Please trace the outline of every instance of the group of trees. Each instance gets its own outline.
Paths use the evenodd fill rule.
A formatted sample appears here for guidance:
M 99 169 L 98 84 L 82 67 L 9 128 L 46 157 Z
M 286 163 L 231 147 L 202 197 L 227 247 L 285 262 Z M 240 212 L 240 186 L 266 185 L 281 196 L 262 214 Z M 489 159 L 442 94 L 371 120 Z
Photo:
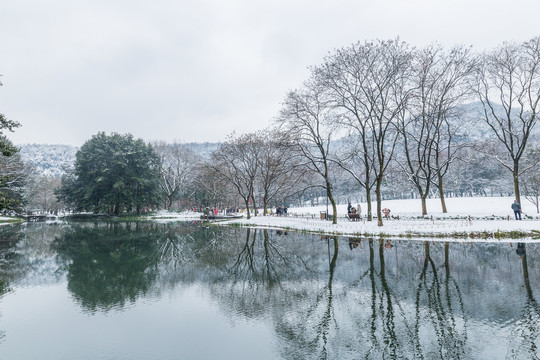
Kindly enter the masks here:
M 340 168 L 350 174 L 365 192 L 369 208 L 371 201 L 371 192 L 375 191 L 378 224 L 382 225 L 381 207 L 382 197 L 381 189 L 391 168 L 398 168 L 416 190 L 421 200 L 423 215 L 427 214 L 426 201 L 432 186 L 437 187 L 444 213 L 446 209 L 444 198 L 444 178 L 448 174 L 451 164 L 467 153 L 467 148 L 481 144 L 467 137 L 465 120 L 470 120 L 473 127 L 486 126 L 493 136 L 488 144 L 474 149 L 490 156 L 512 174 L 515 198 L 520 201 L 520 178 L 526 171 L 535 167 L 540 160 L 537 152 L 523 163 L 528 151 L 533 151 L 529 143 L 537 122 L 540 96 L 540 36 L 522 44 L 505 43 L 492 51 L 476 55 L 470 49 L 460 46 L 447 50 L 437 45 L 417 49 L 397 40 L 360 43 L 338 50 L 326 57 L 321 65 L 312 68 L 311 75 L 301 88 L 290 92 L 286 97 L 278 123 L 294 139 L 291 143 L 300 144 L 302 153 L 320 176 L 321 183 L 333 205 L 332 185 L 329 167 Z M 464 113 L 465 105 L 475 101 L 479 102 L 482 114 L 476 118 Z M 350 140 L 346 146 L 332 151 L 331 142 L 346 135 Z M 367 216 L 371 220 L 371 208 Z
M 256 193 L 264 193 L 262 175 L 265 168 L 259 150 L 267 144 L 276 149 L 283 149 L 290 161 L 279 165 L 296 179 L 303 179 L 300 183 L 287 182 L 287 187 L 280 188 L 281 197 L 316 187 L 322 188 L 333 210 L 333 222 L 337 217 L 335 194 L 336 186 L 345 184 L 347 175 L 366 195 L 368 221 L 372 219 L 371 199 L 375 193 L 377 222 L 382 226 L 383 189 L 403 187 L 403 181 L 415 190 L 420 200 L 422 215 L 427 215 L 426 199 L 433 195 L 433 187 L 441 201 L 442 212 L 446 212 L 445 193 L 447 178 L 481 188 L 483 184 L 467 173 L 478 174 L 478 168 L 497 173 L 502 169 L 508 170 L 513 182 L 513 194 L 521 202 L 520 179 L 526 179 L 527 198 L 536 201 L 538 165 L 540 160 L 538 143 L 529 144 L 535 135 L 540 96 L 540 36 L 524 43 L 505 43 L 491 51 L 476 55 L 470 48 L 458 46 L 448 50 L 436 44 L 419 49 L 398 40 L 359 43 L 337 50 L 326 57 L 322 64 L 311 68 L 311 75 L 301 87 L 287 94 L 271 137 L 252 134 L 229 140 L 210 162 L 210 166 L 236 189 L 246 205 L 257 198 Z M 485 137 L 475 136 L 483 128 Z M 451 173 L 463 171 L 457 177 Z
M 236 137 L 232 135 L 220 146 L 202 166 L 197 182 L 202 189 L 209 190 L 208 186 L 226 191 L 228 195 L 221 193 L 220 201 L 224 201 L 229 206 L 246 208 L 247 218 L 251 217 L 250 207 L 254 210 L 254 215 L 258 215 L 258 208 L 263 208 L 263 215 L 267 215 L 269 207 L 278 204 L 284 205 L 285 198 L 311 186 L 306 177 L 306 169 L 297 153 L 291 150 L 293 146 L 292 142 L 288 140 L 285 134 L 275 130 L 265 130 Z M 235 199 L 241 198 L 240 205 Z

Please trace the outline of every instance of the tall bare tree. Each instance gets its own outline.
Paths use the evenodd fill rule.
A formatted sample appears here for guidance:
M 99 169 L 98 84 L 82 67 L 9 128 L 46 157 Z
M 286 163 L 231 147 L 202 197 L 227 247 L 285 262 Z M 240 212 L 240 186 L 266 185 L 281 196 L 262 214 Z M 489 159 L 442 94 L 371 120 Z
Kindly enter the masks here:
M 367 191 L 371 182 L 370 177 L 374 177 L 377 202 L 377 217 L 379 226 L 383 226 L 382 215 L 382 198 L 381 189 L 384 178 L 385 172 L 392 159 L 398 136 L 396 129 L 396 120 L 405 113 L 407 102 L 411 96 L 410 79 L 410 67 L 412 55 L 408 45 L 397 40 L 368 42 L 355 44 L 347 48 L 337 51 L 335 55 L 328 57 L 320 72 L 325 84 L 332 89 L 334 105 L 344 110 L 339 122 L 345 122 L 349 127 L 357 132 L 361 141 L 360 154 L 364 159 L 366 179 L 363 184 Z
M 363 45 L 356 45 L 349 48 L 340 49 L 334 54 L 326 58 L 323 65 L 312 69 L 315 75 L 327 92 L 332 106 L 339 115 L 336 118 L 339 123 L 350 128 L 351 140 L 347 149 L 342 149 L 335 162 L 343 169 L 349 173 L 366 192 L 367 204 L 367 220 L 372 222 L 371 191 L 376 182 L 373 172 L 373 167 L 375 162 L 374 153 L 372 149 L 373 142 L 368 121 L 370 113 L 367 109 L 366 95 L 364 86 L 366 66 L 360 53 Z
M 331 204 L 333 213 L 333 224 L 337 224 L 337 209 L 332 190 L 332 181 L 330 168 L 331 162 L 329 158 L 330 154 L 330 146 L 336 130 L 336 122 L 331 111 L 328 100 L 325 96 L 323 88 L 312 79 L 306 83 L 302 89 L 289 92 L 286 97 L 278 121 L 282 129 L 293 138 L 294 150 L 298 152 L 303 159 L 303 164 L 309 172 L 316 174 L 322 182 L 321 186 L 325 189 L 327 197 Z
M 506 154 L 492 154 L 502 165 L 512 173 L 515 197 L 520 202 L 520 196 L 519 177 L 531 167 L 520 169 L 520 161 L 526 150 L 529 138 L 537 123 L 540 97 L 540 36 L 520 44 L 514 43 L 504 43 L 492 51 L 483 54 L 480 65 L 477 70 L 476 93 L 483 106 L 484 114 L 483 119 L 506 150 Z M 536 159 L 536 164 L 540 159 Z
M 426 200 L 432 184 L 438 186 L 443 212 L 447 212 L 444 196 L 443 178 L 447 171 L 451 162 L 455 160 L 459 147 L 455 142 L 454 136 L 459 127 L 457 121 L 450 121 L 459 114 L 459 107 L 470 94 L 468 86 L 469 79 L 473 72 L 475 63 L 470 54 L 470 49 L 460 46 L 445 52 L 440 45 L 432 45 L 415 52 L 412 78 L 414 93 L 410 103 L 410 117 L 402 117 L 399 122 L 399 127 L 403 140 L 403 158 L 400 164 L 411 182 L 417 190 L 421 200 L 422 210 L 422 216 L 427 214 Z

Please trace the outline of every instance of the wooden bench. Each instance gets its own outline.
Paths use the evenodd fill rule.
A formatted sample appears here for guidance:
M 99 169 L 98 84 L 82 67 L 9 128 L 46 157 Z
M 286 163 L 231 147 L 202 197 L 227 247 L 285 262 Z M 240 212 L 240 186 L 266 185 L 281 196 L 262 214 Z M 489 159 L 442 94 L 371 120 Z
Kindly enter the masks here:
M 356 213 L 348 213 L 347 216 L 348 220 L 351 221 L 360 221 L 361 217 L 360 218 L 360 214 Z

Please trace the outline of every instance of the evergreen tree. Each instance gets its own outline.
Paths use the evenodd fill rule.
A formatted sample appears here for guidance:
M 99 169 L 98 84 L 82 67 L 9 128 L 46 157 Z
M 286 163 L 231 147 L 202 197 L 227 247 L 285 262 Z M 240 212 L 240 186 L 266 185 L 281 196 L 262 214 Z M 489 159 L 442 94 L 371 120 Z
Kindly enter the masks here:
M 22 163 L 19 156 L 13 159 L 9 159 L 19 152 L 19 150 L 4 134 L 5 131 L 13 131 L 13 129 L 21 125 L 17 122 L 6 118 L 5 115 L 0 113 L 0 210 L 11 209 L 16 209 L 21 203 L 21 189 L 23 184 L 20 175 L 22 167 Z M 0 81 L 0 87 L 2 84 Z
M 135 140 L 131 134 L 122 135 L 115 133 L 108 135 L 104 132 L 100 132 L 85 143 L 77 152 L 74 170 L 62 179 L 62 185 L 58 193 L 60 199 L 65 203 L 72 206 L 77 210 L 114 213 L 116 215 L 124 211 L 135 211 L 139 213 L 144 207 L 156 205 L 160 202 L 159 183 L 159 158 L 151 146 L 146 144 L 140 139 Z
M 23 203 L 23 194 L 27 179 L 27 172 L 26 167 L 23 162 L 17 148 L 5 137 L 0 134 L 0 145 L 2 148 L 2 153 L 0 156 L 0 210 L 9 210 L 20 211 Z

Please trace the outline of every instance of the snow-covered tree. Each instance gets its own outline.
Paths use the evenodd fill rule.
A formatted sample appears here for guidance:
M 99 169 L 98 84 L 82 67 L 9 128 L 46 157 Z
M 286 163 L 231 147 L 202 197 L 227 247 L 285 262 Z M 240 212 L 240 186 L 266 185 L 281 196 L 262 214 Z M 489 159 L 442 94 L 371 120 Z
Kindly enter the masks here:
M 528 141 L 538 121 L 538 115 L 540 108 L 540 36 L 523 43 L 505 43 L 493 50 L 482 55 L 480 64 L 476 73 L 476 93 L 483 106 L 484 114 L 483 118 L 498 140 L 504 147 L 505 153 L 491 153 L 504 167 L 512 173 L 515 197 L 520 203 L 520 196 L 519 177 L 529 168 L 521 169 L 520 162 L 527 149 Z

